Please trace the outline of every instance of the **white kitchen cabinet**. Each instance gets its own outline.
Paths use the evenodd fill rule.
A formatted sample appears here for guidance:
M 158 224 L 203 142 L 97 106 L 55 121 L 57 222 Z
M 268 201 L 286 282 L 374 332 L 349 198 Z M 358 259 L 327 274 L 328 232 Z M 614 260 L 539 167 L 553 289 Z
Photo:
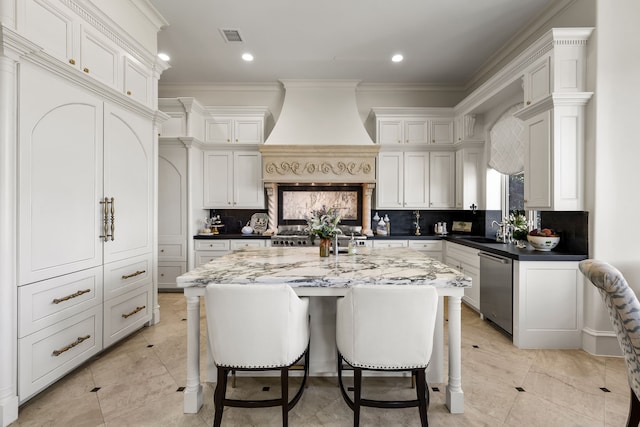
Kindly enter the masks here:
M 264 209 L 264 187 L 262 181 L 262 167 L 261 154 L 256 151 L 205 151 L 204 156 L 204 207 L 213 209 L 226 208 L 249 208 Z
M 152 107 L 153 81 L 151 69 L 154 64 L 146 58 L 125 49 L 126 44 L 102 26 L 93 26 L 94 22 L 88 22 L 72 8 L 67 7 L 64 3 L 50 0 L 26 0 L 17 2 L 17 30 L 42 48 L 46 53 L 89 76 L 95 80 L 131 97 L 145 106 Z
M 408 247 L 422 252 L 426 255 L 436 259 L 441 262 L 443 261 L 443 241 L 439 240 L 424 240 L 420 239 L 416 240 L 411 239 L 413 240 L 408 240 Z
M 455 156 L 456 165 L 455 170 L 456 177 L 455 182 L 455 207 L 459 209 L 472 209 L 471 206 L 475 205 L 476 209 L 483 209 L 483 203 L 482 198 L 483 179 L 486 169 L 483 162 L 484 152 L 483 148 L 473 147 L 467 147 L 456 151 Z
M 551 86 L 552 82 L 551 69 L 551 55 L 545 55 L 536 61 L 526 69 L 523 78 L 523 84 L 525 104 L 527 106 L 535 103 L 543 99 L 551 94 Z
M 514 297 L 513 344 L 520 348 L 578 349 L 582 347 L 583 311 L 583 276 L 578 268 L 578 262 L 514 261 Z
M 376 143 L 384 145 L 407 145 L 454 144 L 454 121 L 450 109 L 372 109 L 376 119 Z
M 378 157 L 376 196 L 376 208 L 381 209 L 407 209 L 448 208 L 454 206 L 455 184 L 455 152 L 410 152 L 381 152 Z
M 373 239 L 372 244 L 372 248 L 402 248 L 409 247 L 409 240 L 401 240 L 383 239 L 377 240 L 379 239 Z
M 207 263 L 217 258 L 227 254 L 234 250 L 246 247 L 265 247 L 270 246 L 270 240 L 264 239 L 198 239 L 194 241 L 196 261 L 196 267 Z
M 478 312 L 480 309 L 480 260 L 478 254 L 478 250 L 473 248 L 447 241 L 446 248 L 445 263 L 453 268 L 460 271 L 465 275 L 471 277 L 473 285 L 469 288 L 465 288 L 465 294 L 463 298 L 464 302 Z
M 207 109 L 209 117 L 205 119 L 205 143 L 222 144 L 260 144 L 264 142 L 264 131 L 265 121 L 268 114 L 268 109 L 261 107 L 211 107 Z
M 429 153 L 429 164 L 428 187 L 429 201 L 428 206 L 431 208 L 452 208 L 455 204 L 455 153 L 451 152 L 443 152 L 437 151 Z

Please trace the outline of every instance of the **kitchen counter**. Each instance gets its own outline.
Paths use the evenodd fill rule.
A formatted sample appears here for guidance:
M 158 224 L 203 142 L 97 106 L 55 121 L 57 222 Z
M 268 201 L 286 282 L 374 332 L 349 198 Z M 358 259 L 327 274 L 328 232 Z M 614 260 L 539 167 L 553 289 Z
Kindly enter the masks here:
M 538 251 L 533 249 L 529 244 L 524 248 L 519 248 L 514 244 L 508 244 L 497 242 L 486 243 L 467 240 L 464 236 L 448 236 L 445 240 L 484 251 L 519 261 L 580 261 L 588 258 L 588 254 L 579 254 L 563 252 L 555 250 L 547 251 Z
M 222 234 L 208 235 L 201 235 L 199 234 L 192 237 L 197 240 L 199 239 L 203 240 L 212 239 L 270 239 L 272 236 L 268 236 L 259 234 L 248 234 L 250 235 L 238 233 L 220 233 Z

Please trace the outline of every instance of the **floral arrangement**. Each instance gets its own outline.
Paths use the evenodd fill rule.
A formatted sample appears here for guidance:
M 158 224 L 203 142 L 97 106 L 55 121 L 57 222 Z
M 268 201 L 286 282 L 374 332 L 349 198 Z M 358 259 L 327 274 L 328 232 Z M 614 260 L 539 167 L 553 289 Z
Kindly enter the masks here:
M 528 225 L 527 220 L 524 214 L 516 212 L 509 214 L 508 224 L 512 227 L 512 237 L 516 240 L 525 240 L 528 233 Z
M 321 209 L 311 211 L 311 216 L 306 217 L 307 224 L 309 229 L 309 234 L 312 240 L 317 236 L 323 239 L 326 238 L 333 238 L 337 233 L 337 226 L 340 222 L 341 218 L 338 207 L 331 207 L 328 210 L 324 204 Z

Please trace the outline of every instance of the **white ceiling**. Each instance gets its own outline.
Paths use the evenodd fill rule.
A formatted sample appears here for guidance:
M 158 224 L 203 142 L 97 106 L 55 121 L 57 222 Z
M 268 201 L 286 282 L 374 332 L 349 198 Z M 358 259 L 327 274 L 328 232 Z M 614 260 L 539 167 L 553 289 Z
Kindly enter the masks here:
M 485 62 L 554 0 L 293 0 L 150 0 L 171 25 L 159 33 L 158 48 L 171 56 L 170 68 L 162 74 L 160 83 L 268 83 L 283 79 L 356 79 L 368 83 L 465 85 Z M 220 29 L 238 29 L 243 39 L 243 43 L 226 43 L 221 34 Z M 402 63 L 392 63 L 390 59 L 393 53 L 401 53 L 405 59 Z M 252 63 L 240 59 L 243 52 L 250 52 L 256 57 Z

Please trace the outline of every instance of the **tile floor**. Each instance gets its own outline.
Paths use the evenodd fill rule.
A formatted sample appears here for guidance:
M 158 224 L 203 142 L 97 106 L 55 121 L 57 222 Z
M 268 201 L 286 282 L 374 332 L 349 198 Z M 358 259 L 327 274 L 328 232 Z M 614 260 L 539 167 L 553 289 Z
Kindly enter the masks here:
M 431 393 L 429 420 L 432 426 L 619 426 L 625 425 L 629 395 L 624 362 L 621 358 L 594 357 L 580 350 L 519 350 L 506 338 L 484 322 L 472 311 L 463 305 L 462 352 L 463 386 L 465 394 L 465 414 L 448 414 L 444 404 L 444 385 L 429 384 L 440 389 Z M 144 328 L 79 368 L 23 405 L 14 426 L 210 426 L 213 419 L 212 384 L 204 385 L 204 405 L 199 414 L 182 414 L 182 393 L 176 390 L 185 384 L 186 304 L 181 293 L 163 293 L 159 296 L 161 322 L 153 327 Z M 312 378 L 299 403 L 289 414 L 290 426 L 352 426 L 352 414 L 344 402 L 333 378 Z M 230 408 L 225 410 L 223 426 L 281 426 L 279 408 L 252 409 Z M 361 422 L 362 426 L 419 426 L 417 408 L 394 410 L 363 408 Z M 256 394 L 261 398 L 278 392 L 278 381 L 268 378 L 238 378 L 238 387 L 231 392 L 237 395 Z M 389 393 L 413 395 L 408 379 L 370 379 L 364 384 L 377 395 Z M 271 391 L 262 391 L 266 385 Z

